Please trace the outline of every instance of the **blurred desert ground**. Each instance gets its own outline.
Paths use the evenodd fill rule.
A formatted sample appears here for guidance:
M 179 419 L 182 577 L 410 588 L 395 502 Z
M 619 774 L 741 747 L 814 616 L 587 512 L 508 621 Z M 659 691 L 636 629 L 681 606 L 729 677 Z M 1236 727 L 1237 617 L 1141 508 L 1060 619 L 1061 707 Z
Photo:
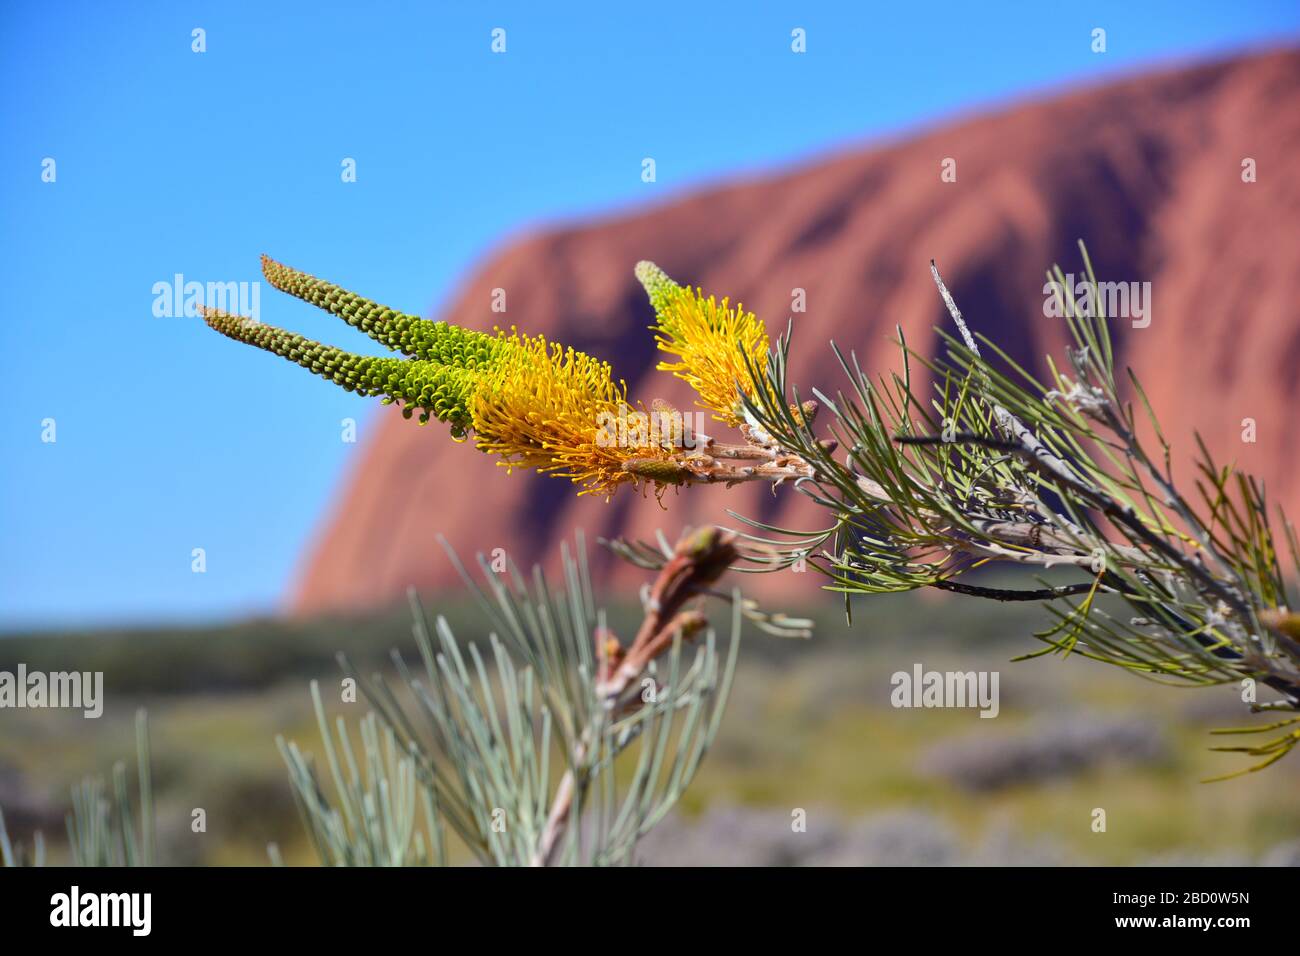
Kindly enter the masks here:
M 1166 688 L 1090 661 L 1050 656 L 1012 664 L 1011 658 L 1043 646 L 1029 636 L 1046 621 L 1036 605 L 998 605 L 942 595 L 914 594 L 859 600 L 851 629 L 830 601 L 820 607 L 817 637 L 797 642 L 746 632 L 733 696 L 716 745 L 678 811 L 643 843 L 643 862 L 707 864 L 1139 864 L 1151 862 L 1257 864 L 1300 863 L 1299 760 L 1285 760 L 1268 771 L 1218 784 L 1201 780 L 1247 766 L 1245 757 L 1210 752 L 1212 728 L 1267 722 L 1246 712 L 1233 687 Z M 308 688 L 312 676 L 338 688 L 337 650 L 379 668 L 393 646 L 414 655 L 405 608 L 362 616 L 255 622 L 219 629 L 0 637 L 0 667 L 103 669 L 107 706 L 97 721 L 68 712 L 7 710 L 0 718 L 0 800 L 13 837 L 26 841 L 39 826 L 59 861 L 69 786 L 88 772 L 106 773 L 122 757 L 133 767 L 133 712 L 145 705 L 151 717 L 163 863 L 265 865 L 268 841 L 276 841 L 290 863 L 313 864 L 273 738 L 281 733 L 320 755 Z M 999 670 L 1001 713 L 982 720 L 974 710 L 895 710 L 890 705 L 890 675 L 918 662 L 930 670 Z M 475 633 L 473 611 L 462 602 L 430 600 L 430 611 L 445 614 L 463 639 Z M 190 833 L 190 810 L 207 812 L 207 833 Z M 791 831 L 793 809 L 808 811 L 807 833 Z M 1106 810 L 1107 832 L 1091 831 L 1092 810 Z M 351 719 L 364 714 L 364 703 L 334 707 Z M 614 621 L 631 622 L 631 607 L 612 608 Z

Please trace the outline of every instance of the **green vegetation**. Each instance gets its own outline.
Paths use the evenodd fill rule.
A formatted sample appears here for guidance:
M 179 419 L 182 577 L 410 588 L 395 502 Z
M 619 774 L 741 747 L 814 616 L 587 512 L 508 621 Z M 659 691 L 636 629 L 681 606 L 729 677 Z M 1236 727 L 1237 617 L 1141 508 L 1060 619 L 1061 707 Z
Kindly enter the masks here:
M 1183 860 L 1262 854 L 1300 833 L 1300 810 L 1290 798 L 1292 767 L 1285 760 L 1269 771 L 1207 787 L 1198 782 L 1223 771 L 1226 756 L 1210 752 L 1209 729 L 1238 722 L 1246 709 L 1231 688 L 1180 692 L 1156 686 L 1137 696 L 1127 675 L 1099 664 L 1047 659 L 1010 664 L 1040 613 L 1035 605 L 970 604 L 954 596 L 908 594 L 875 598 L 850 631 L 832 608 L 820 605 L 817 635 L 809 642 L 753 636 L 745 642 L 726 716 L 705 764 L 677 808 L 686 817 L 739 802 L 787 818 L 794 806 L 856 820 L 906 809 L 930 812 L 973 842 L 1006 825 L 1026 840 L 1055 840 L 1086 862 L 1127 864 L 1172 854 Z M 328 691 L 328 717 L 359 721 L 367 706 L 337 704 L 340 674 L 333 656 L 343 634 L 366 635 L 347 644 L 356 660 L 381 661 L 392 647 L 410 650 L 409 611 L 404 606 L 365 618 L 325 619 L 293 625 L 264 623 L 190 632 L 63 636 L 78 647 L 69 658 L 40 636 L 0 638 L 1 667 L 20 660 L 68 661 L 102 639 L 106 674 L 139 674 L 129 692 L 109 694 L 105 716 L 96 722 L 62 712 L 9 712 L 0 746 L 0 797 L 13 838 L 29 842 L 34 824 L 45 829 L 51 863 L 68 859 L 61 836 L 70 788 L 91 768 L 106 768 L 119 758 L 134 768 L 135 709 L 149 707 L 159 823 L 159 858 L 163 863 L 265 864 L 268 843 L 276 842 L 288 864 L 315 864 L 317 857 L 303 830 L 274 740 L 278 733 L 320 753 L 308 681 L 315 676 Z M 1066 721 L 1121 720 L 1163 739 L 1165 758 L 1141 763 L 1102 759 L 1096 765 L 990 790 L 966 790 L 922 767 L 924 754 L 943 741 L 1002 741 L 1019 737 L 1054 716 Z M 973 710 L 895 710 L 889 705 L 890 675 L 919 661 L 934 669 L 1000 670 L 1002 709 L 996 720 L 981 720 Z M 288 635 L 294 652 L 279 658 L 273 680 L 263 672 L 267 652 Z M 1091 833 L 1088 813 L 1098 805 L 1108 810 L 1108 833 Z M 429 601 L 430 608 L 469 621 L 464 603 Z M 207 833 L 190 832 L 192 808 L 207 810 Z M 470 854 L 450 841 L 451 861 L 468 861 Z M 611 620 L 631 622 L 636 611 L 622 607 Z

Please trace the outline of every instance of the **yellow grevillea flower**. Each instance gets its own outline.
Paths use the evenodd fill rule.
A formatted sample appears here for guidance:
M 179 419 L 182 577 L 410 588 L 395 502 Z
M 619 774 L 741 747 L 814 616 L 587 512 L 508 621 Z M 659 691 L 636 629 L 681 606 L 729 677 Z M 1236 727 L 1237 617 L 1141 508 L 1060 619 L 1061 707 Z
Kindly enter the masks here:
M 712 439 L 697 434 L 676 410 L 656 400 L 652 411 L 628 404 L 625 383 L 613 379 L 609 364 L 572 349 L 511 331 L 479 332 L 404 314 L 263 256 L 263 272 L 272 286 L 340 317 L 405 358 L 356 355 L 259 322 L 208 309 L 203 312 L 207 323 L 220 333 L 286 358 L 351 391 L 401 404 L 403 416 L 448 423 L 457 441 L 470 437 L 482 452 L 498 455 L 507 469 L 524 468 L 568 478 L 582 487 L 579 493 L 609 496 L 622 484 L 653 485 L 658 495 L 668 486 L 713 481 L 778 480 L 796 473 L 788 465 L 771 461 L 770 449 L 751 449 L 752 454 L 712 456 Z M 690 383 L 721 422 L 742 423 L 738 389 L 755 394 L 745 359 L 760 366 L 766 359 L 770 340 L 754 314 L 677 284 L 655 265 L 644 261 L 635 269 L 657 314 L 657 346 L 681 360 L 657 366 Z
M 629 414 L 625 383 L 612 380 L 610 365 L 576 350 L 547 342 L 543 336 L 523 337 L 513 330 L 509 335 L 502 334 L 503 346 L 469 401 L 475 447 L 500 457 L 505 468 L 529 468 L 567 478 L 584 487 L 580 493 L 610 494 L 623 482 L 635 482 L 640 476 L 624 468 L 628 459 L 670 462 L 671 452 L 646 440 L 628 444 L 626 428 L 620 433 L 616 423 Z
M 720 302 L 712 296 L 706 298 L 701 290 L 676 285 L 648 262 L 638 266 L 638 275 L 647 286 L 656 310 L 657 323 L 653 328 L 659 349 L 679 357 L 677 362 L 662 361 L 657 367 L 687 382 L 701 396 L 699 404 L 714 411 L 717 420 L 736 425 L 743 421 L 738 388 L 752 396 L 757 390 L 746 364 L 746 358 L 760 369 L 765 364 L 769 350 L 769 338 L 763 323 L 738 303 L 733 309 L 725 296 Z M 647 274 L 654 269 L 658 276 Z

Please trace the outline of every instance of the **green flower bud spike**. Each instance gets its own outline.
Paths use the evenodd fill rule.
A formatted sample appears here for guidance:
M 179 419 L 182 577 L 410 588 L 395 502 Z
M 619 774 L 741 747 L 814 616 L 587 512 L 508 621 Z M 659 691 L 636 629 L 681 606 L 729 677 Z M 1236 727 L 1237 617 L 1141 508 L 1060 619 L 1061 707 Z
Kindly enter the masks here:
M 398 312 L 326 281 L 284 265 L 264 255 L 260 258 L 264 276 L 273 287 L 311 304 L 343 319 L 389 349 L 414 358 L 472 370 L 491 364 L 503 346 L 502 340 L 494 336 Z
M 642 260 L 635 265 L 634 274 L 645 290 L 657 315 L 662 314 L 669 302 L 673 293 L 682 288 L 673 280 L 656 264 L 647 260 Z
M 420 359 L 405 359 L 357 355 L 254 320 L 206 308 L 201 311 L 207 324 L 222 335 L 279 355 L 351 391 L 366 396 L 383 396 L 384 403 L 402 401 L 404 417 L 410 418 L 419 408 L 421 425 L 433 418 L 451 424 L 454 437 L 461 438 L 471 423 L 469 401 L 479 377 L 475 370 L 498 346 L 498 340 L 485 335 L 400 314 L 263 258 L 264 268 L 273 285 L 292 284 L 295 295 L 345 318 L 380 342 L 417 354 L 458 356 L 466 365 L 461 366 Z

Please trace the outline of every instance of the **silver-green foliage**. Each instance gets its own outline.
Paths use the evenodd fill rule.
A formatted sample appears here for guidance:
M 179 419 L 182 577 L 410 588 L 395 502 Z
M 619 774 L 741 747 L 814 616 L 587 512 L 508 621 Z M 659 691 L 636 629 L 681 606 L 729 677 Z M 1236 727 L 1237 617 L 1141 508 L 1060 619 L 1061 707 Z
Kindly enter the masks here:
M 802 557 L 828 577 L 828 589 L 852 596 L 932 587 L 983 598 L 1043 601 L 1053 623 L 1037 635 L 1049 653 L 1093 658 L 1157 681 L 1190 686 L 1256 681 L 1280 695 L 1256 710 L 1300 711 L 1300 619 L 1289 607 L 1287 576 L 1300 573 L 1296 533 L 1284 516 L 1275 535 L 1262 483 L 1214 460 L 1202 443 L 1191 474 L 1175 476 L 1172 450 L 1134 373 L 1118 374 L 1103 298 L 1084 249 L 1088 294 L 1078 303 L 1059 268 L 1049 275 L 1071 344 L 1063 367 L 1049 362 L 1050 380 L 1040 381 L 988 338 L 972 334 L 935 268 L 934 279 L 959 335 L 941 329 L 942 354 L 932 358 L 909 347 L 899 330 L 902 370 L 876 378 L 860 369 L 856 355 L 834 349 L 850 387 L 811 393 L 829 413 L 831 443 L 818 439 L 809 420 L 792 412 L 806 397 L 787 379 L 788 333 L 765 365 L 749 371 L 768 386 L 744 396 L 746 417 L 778 446 L 808 462 L 813 473 L 795 486 L 826 511 L 827 526 L 807 533 L 758 523 L 758 568 L 785 567 Z M 1286 731 L 1260 746 L 1230 748 L 1275 761 L 1300 742 L 1300 716 L 1237 732 Z M 996 588 L 964 580 L 967 573 L 994 563 L 1033 579 L 1032 587 Z M 1065 583 L 1036 576 L 1050 569 L 1071 579 Z M 928 393 L 914 381 L 914 369 L 930 380 Z
M 416 757 L 401 748 L 391 728 L 381 726 L 372 712 L 360 721 L 361 758 L 358 762 L 345 719 L 338 717 L 332 735 L 316 681 L 311 682 L 311 691 L 334 796 L 333 804 L 320 783 L 309 756 L 280 736 L 276 742 L 288 767 L 295 800 L 314 849 L 323 864 L 341 866 L 393 866 L 445 864 L 443 832 L 434 810 L 432 792 L 418 783 Z M 272 857 L 278 861 L 278 849 L 272 849 Z
M 322 862 L 330 865 L 445 864 L 444 827 L 483 865 L 623 864 L 632 862 L 636 841 L 669 811 L 691 781 L 717 731 L 736 664 L 743 602 L 732 595 L 730 635 L 725 656 L 711 628 L 690 648 L 679 633 L 671 648 L 623 692 L 611 698 L 600 686 L 596 636 L 607 633 L 604 612 L 596 608 L 581 540 L 575 557 L 563 549 L 564 588 L 553 588 L 538 568 L 527 580 L 513 564 L 498 574 L 480 557 L 486 587 L 479 587 L 452 553 L 451 557 L 483 611 L 487 646 L 459 640 L 441 615 L 430 621 L 412 594 L 418 667 L 393 652 L 394 684 L 379 673 L 363 680 L 344 659 L 345 673 L 357 680 L 374 710 L 362 720 L 362 760 L 354 759 L 344 719 L 336 721 L 337 749 L 332 741 L 317 690 L 313 689 L 329 773 L 329 789 L 308 757 L 293 744 L 281 744 L 306 827 Z
M 65 816 L 71 861 L 74 866 L 151 866 L 156 860 L 156 820 L 153 799 L 148 720 L 146 712 L 142 709 L 136 713 L 137 781 L 140 805 L 138 825 L 135 821 L 126 764 L 120 761 L 112 768 L 111 783 L 100 776 L 87 776 L 72 788 L 72 810 Z M 0 811 L 0 858 L 5 866 L 28 865 L 43 866 L 46 862 L 45 840 L 40 831 L 34 834 L 31 854 L 23 845 L 11 842 Z

